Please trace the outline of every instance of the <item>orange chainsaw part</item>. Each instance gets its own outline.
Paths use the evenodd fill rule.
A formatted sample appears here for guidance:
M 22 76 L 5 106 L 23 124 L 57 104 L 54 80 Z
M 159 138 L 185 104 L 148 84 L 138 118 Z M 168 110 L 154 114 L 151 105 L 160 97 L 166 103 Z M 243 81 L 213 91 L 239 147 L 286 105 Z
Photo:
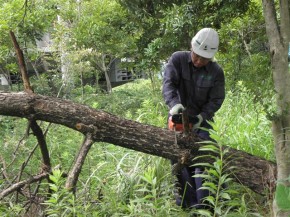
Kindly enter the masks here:
M 169 117 L 168 122 L 168 129 L 178 131 L 183 131 L 183 124 L 181 123 L 175 123 L 172 121 L 172 117 L 173 116 Z M 192 125 L 193 127 L 192 123 L 189 123 L 189 128 L 192 129 Z

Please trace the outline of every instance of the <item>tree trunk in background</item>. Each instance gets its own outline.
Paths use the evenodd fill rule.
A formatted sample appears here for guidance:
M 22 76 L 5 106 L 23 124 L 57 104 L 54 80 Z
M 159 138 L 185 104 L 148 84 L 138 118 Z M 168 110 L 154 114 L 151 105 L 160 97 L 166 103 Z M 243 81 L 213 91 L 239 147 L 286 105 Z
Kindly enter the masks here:
M 290 75 L 288 67 L 288 50 L 290 35 L 289 1 L 290 0 L 280 0 L 280 14 L 275 11 L 275 0 L 263 0 L 263 8 L 266 25 L 266 29 L 270 47 L 270 52 L 272 63 L 272 67 L 275 90 L 277 94 L 277 112 L 273 118 L 273 133 L 275 145 L 275 150 L 277 165 L 277 191 L 279 187 L 290 188 L 290 110 Z M 289 201 L 289 197 L 281 198 L 283 196 L 277 193 L 273 203 L 273 208 L 274 216 L 279 217 L 290 217 L 290 212 L 288 208 L 282 207 L 279 201 Z M 277 14 L 281 17 L 279 18 L 280 24 L 278 22 Z
M 108 73 L 112 64 L 114 59 L 113 58 L 112 60 L 110 56 L 110 61 L 109 64 L 106 64 L 106 58 L 109 57 L 105 54 L 101 54 L 100 58 L 99 59 L 100 61 L 97 60 L 96 62 L 96 66 L 99 72 L 100 72 L 105 75 L 106 89 L 107 93 L 111 93 L 112 91 L 112 87 L 110 78 Z M 99 73 L 96 73 L 97 86 L 99 86 Z M 104 89 L 103 85 L 101 83 L 101 88 Z
M 13 116 L 49 122 L 63 125 L 78 131 L 87 136 L 91 135 L 90 137 L 93 142 L 101 141 L 134 150 L 168 159 L 184 162 L 184 164 L 191 164 L 201 162 L 213 163 L 213 159 L 208 157 L 206 158 L 200 158 L 193 160 L 195 156 L 206 155 L 214 155 L 214 153 L 199 152 L 198 148 L 203 145 L 199 143 L 201 140 L 194 135 L 186 137 L 182 134 L 176 134 L 172 131 L 123 119 L 119 117 L 100 111 L 66 100 L 33 94 L 17 93 L 0 93 L 0 115 Z M 255 192 L 262 194 L 272 191 L 275 184 L 276 165 L 272 162 L 229 147 L 224 147 L 228 149 L 224 157 L 227 171 L 235 181 L 248 187 Z M 84 158 L 80 158 L 81 163 Z M 177 139 L 177 144 L 174 140 Z
M 69 68 L 70 63 L 67 57 L 68 53 L 66 51 L 62 50 L 61 53 L 61 68 L 62 78 L 62 82 L 64 89 L 65 94 L 69 94 L 73 86 L 73 80 L 69 70 L 70 66 Z
M 67 33 L 65 33 L 61 36 L 60 45 L 59 43 L 60 60 L 61 68 L 62 80 L 62 84 L 64 89 L 64 93 L 67 94 L 69 94 L 70 93 L 74 83 L 73 84 L 73 79 L 72 70 L 70 66 L 71 64 L 69 58 L 68 59 L 67 42 L 68 38 Z M 64 27 L 64 28 L 68 28 L 68 24 L 64 21 L 62 19 L 58 14 L 58 24 Z
M 102 55 L 102 69 L 105 75 L 106 82 L 107 92 L 110 93 L 112 92 L 112 88 L 110 79 L 108 74 L 108 70 L 109 70 L 106 66 L 106 60 L 105 62 L 106 55 Z

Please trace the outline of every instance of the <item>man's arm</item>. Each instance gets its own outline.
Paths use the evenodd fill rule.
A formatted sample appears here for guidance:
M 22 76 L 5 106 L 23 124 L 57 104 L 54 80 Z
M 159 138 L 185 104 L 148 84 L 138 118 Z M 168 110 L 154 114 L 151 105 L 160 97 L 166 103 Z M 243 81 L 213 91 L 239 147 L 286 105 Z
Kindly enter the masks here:
M 180 82 L 180 74 L 179 72 L 180 68 L 180 64 L 178 60 L 176 53 L 171 56 L 171 57 L 168 63 L 165 67 L 163 81 L 163 86 L 162 91 L 163 97 L 166 103 L 170 109 L 176 104 L 180 104 L 180 99 L 178 93 L 178 86 Z

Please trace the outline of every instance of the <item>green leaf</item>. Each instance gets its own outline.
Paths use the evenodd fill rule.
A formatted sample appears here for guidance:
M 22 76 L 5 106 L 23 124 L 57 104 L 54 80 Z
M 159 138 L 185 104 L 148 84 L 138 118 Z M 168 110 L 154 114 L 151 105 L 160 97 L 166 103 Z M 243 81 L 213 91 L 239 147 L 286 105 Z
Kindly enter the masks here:
M 204 167 L 208 167 L 209 168 L 213 167 L 213 165 L 209 163 L 197 163 L 192 166 L 196 167 L 199 166 Z
M 203 200 L 207 201 L 214 206 L 215 204 L 215 198 L 212 196 L 208 196 Z
M 207 190 L 213 194 L 216 194 L 217 192 L 217 191 L 209 187 L 204 187 L 206 186 L 198 188 L 200 190 Z
M 211 217 L 212 215 L 212 213 L 210 211 L 206 210 L 199 210 L 197 211 L 199 215 L 200 214 L 202 216 Z
M 204 145 L 206 146 L 202 146 L 200 149 L 200 151 L 211 151 L 217 153 L 219 152 L 219 148 L 217 146 L 213 145 Z
M 224 199 L 231 200 L 231 198 L 229 194 L 227 193 L 222 193 L 221 192 L 220 197 Z
M 203 185 L 204 186 L 206 187 L 207 186 L 215 190 L 217 190 L 217 185 L 215 183 L 209 182 L 204 182 Z
M 215 140 L 218 141 L 220 140 L 220 136 L 215 134 L 210 134 L 210 137 Z
M 276 190 L 275 197 L 276 195 L 276 200 L 278 207 L 284 210 L 290 210 L 290 187 L 285 186 L 281 184 L 278 184 Z
M 51 186 L 50 184 L 50 189 L 54 191 L 55 192 L 59 191 L 58 190 L 58 187 L 57 186 L 52 184 Z
M 54 176 L 53 175 L 49 175 L 49 179 L 54 183 L 57 183 L 58 179 Z

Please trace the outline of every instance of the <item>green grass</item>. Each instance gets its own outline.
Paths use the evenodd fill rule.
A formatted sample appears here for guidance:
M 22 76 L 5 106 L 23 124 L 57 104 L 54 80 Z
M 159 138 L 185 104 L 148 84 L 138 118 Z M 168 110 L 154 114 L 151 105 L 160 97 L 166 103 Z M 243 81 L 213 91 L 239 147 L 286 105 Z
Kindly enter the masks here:
M 215 120 L 218 133 L 222 139 L 222 143 L 237 149 L 271 160 L 275 160 L 274 155 L 273 137 L 271 130 L 271 122 L 267 118 L 267 114 L 264 107 L 259 102 L 255 102 L 251 93 L 248 90 L 240 88 L 235 92 L 228 91 L 225 101 L 221 109 L 217 112 Z

